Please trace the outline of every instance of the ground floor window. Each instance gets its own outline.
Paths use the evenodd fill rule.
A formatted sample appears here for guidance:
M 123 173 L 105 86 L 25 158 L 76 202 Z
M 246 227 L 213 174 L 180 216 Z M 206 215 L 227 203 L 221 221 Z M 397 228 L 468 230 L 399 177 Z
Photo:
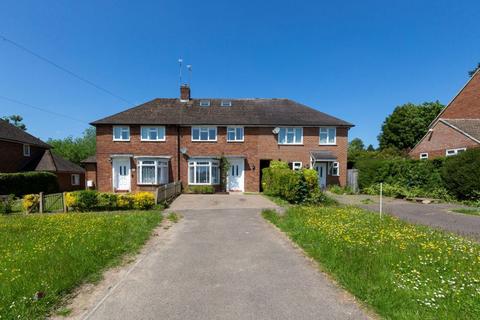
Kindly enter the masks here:
M 78 174 L 71 174 L 71 184 L 72 186 L 76 186 L 80 185 L 80 175 Z
M 168 160 L 162 159 L 141 158 L 137 160 L 137 184 L 150 184 L 155 185 L 160 184 L 164 184 L 168 183 Z
M 333 176 L 338 176 L 340 175 L 339 168 L 339 162 L 331 162 L 330 165 L 330 175 Z
M 219 184 L 220 180 L 220 176 L 219 161 L 215 160 L 201 159 L 203 160 L 190 160 L 188 164 L 189 168 L 189 172 L 188 179 L 190 185 L 212 185 Z

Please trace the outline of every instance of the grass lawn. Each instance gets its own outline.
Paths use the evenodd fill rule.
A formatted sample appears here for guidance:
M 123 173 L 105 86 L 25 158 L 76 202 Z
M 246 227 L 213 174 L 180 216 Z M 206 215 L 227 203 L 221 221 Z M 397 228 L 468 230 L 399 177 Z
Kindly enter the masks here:
M 480 208 L 461 208 L 457 209 L 451 210 L 458 213 L 462 213 L 464 214 L 480 216 Z
M 273 211 L 264 211 L 263 216 L 284 231 L 312 257 L 344 287 L 375 310 L 379 314 L 388 319 L 480 319 L 480 244 L 460 237 L 420 226 L 409 224 L 389 216 L 381 218 L 377 215 L 355 207 L 292 207 L 281 217 Z
M 61 300 L 64 295 L 83 282 L 98 280 L 104 268 L 119 262 L 125 253 L 136 252 L 149 237 L 153 228 L 163 219 L 158 211 L 127 211 L 129 212 L 97 213 L 44 214 L 14 216 L 0 216 L 0 319 L 43 319 Z M 44 294 L 39 300 L 35 297 Z

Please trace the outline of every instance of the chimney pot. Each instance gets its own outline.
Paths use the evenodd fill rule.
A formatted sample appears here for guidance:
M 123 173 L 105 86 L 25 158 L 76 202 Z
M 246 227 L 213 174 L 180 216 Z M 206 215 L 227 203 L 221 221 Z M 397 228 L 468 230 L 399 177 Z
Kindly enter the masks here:
M 186 102 L 190 100 L 190 88 L 188 84 L 182 84 L 180 88 L 180 99 L 182 102 Z

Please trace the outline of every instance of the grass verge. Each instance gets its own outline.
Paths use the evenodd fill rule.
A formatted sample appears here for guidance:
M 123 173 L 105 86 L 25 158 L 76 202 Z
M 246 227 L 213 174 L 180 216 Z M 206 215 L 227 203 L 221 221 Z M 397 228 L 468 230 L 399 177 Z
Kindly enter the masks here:
M 101 276 L 102 270 L 119 262 L 124 254 L 134 252 L 149 238 L 151 231 L 162 219 L 158 211 L 129 211 L 110 213 L 90 213 L 60 214 L 0 217 L 0 319 L 43 319 L 61 300 L 64 295 L 85 281 L 97 281 Z
M 480 245 L 476 242 L 421 226 L 409 224 L 387 215 L 381 219 L 377 215 L 355 207 L 290 207 L 285 215 L 279 216 L 275 211 L 267 210 L 263 212 L 264 217 L 284 231 L 343 286 L 361 300 L 372 306 L 377 313 L 388 319 L 480 319 Z
M 471 215 L 480 216 L 480 208 L 460 208 L 458 209 L 453 209 L 452 211 L 459 213 Z

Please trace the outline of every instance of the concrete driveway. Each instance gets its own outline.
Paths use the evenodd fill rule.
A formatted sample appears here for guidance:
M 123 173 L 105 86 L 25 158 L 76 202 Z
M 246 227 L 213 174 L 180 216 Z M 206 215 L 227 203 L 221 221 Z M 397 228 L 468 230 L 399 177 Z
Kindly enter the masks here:
M 172 204 L 170 211 L 180 212 L 184 218 L 168 232 L 172 232 L 170 239 L 155 246 L 114 289 L 89 312 L 84 319 L 298 319 L 367 319 L 367 315 L 349 295 L 335 285 L 278 231 L 260 216 L 261 208 L 276 208 L 275 204 L 258 195 L 182 195 Z

